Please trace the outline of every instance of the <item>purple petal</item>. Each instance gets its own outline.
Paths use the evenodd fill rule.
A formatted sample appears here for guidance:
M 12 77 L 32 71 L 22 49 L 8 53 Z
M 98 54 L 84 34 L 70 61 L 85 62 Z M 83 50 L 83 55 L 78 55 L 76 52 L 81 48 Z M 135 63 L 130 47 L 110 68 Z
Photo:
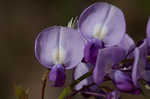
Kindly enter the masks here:
M 150 17 L 147 24 L 147 31 L 146 29 L 148 43 L 148 47 L 150 48 Z
M 147 31 L 146 29 L 147 35 L 147 37 L 150 38 L 150 17 L 147 24 Z
M 135 85 L 135 86 L 139 87 L 140 86 L 138 82 L 139 76 L 139 72 L 138 65 L 139 67 L 138 63 L 141 61 L 139 61 L 140 57 L 140 53 L 139 48 L 136 48 L 134 54 L 135 54 L 134 57 L 134 62 L 132 72 L 132 76 L 133 82 Z
M 113 75 L 113 77 L 111 77 L 114 83 L 118 90 L 119 89 L 121 91 L 131 93 L 138 94 L 138 92 L 140 92 L 138 88 L 135 87 L 130 76 L 129 75 L 124 73 L 119 70 L 115 70 L 117 71 L 112 71 L 114 72 L 110 75 Z
M 96 97 L 94 98 L 97 99 L 103 99 L 103 97 L 104 95 L 105 97 L 105 92 L 96 85 L 95 84 L 93 85 L 91 87 L 91 85 L 83 88 L 81 91 L 83 91 L 82 96 L 84 96 L 85 99 L 89 99 L 91 97 L 89 96 L 94 96 Z M 86 92 L 90 92 L 91 94 L 86 93 Z M 100 96 L 96 96 L 95 95 L 96 94 Z M 103 96 L 102 96 L 102 95 L 103 95 Z
M 143 74 L 145 70 L 146 63 L 147 53 L 147 44 L 146 39 L 141 46 L 139 48 L 135 48 L 134 55 L 135 56 L 134 61 L 132 72 L 132 76 L 133 82 L 136 87 L 140 87 L 139 83 L 138 82 L 138 81 Z
M 76 80 L 82 76 L 86 73 L 90 71 L 91 68 L 92 67 L 84 63 L 81 63 L 75 67 L 74 74 L 73 73 L 74 77 L 75 81 Z M 75 86 L 75 89 L 78 90 L 82 89 L 84 85 L 85 86 L 86 86 L 92 83 L 93 82 L 92 77 L 89 77 L 83 80 L 78 84 Z
M 118 45 L 120 47 L 121 47 L 125 49 L 127 53 L 131 51 L 134 46 L 135 48 L 135 44 L 131 37 L 127 34 L 125 35 L 124 35 L 123 39 L 121 41 Z
M 65 70 L 63 66 L 58 64 L 58 65 L 53 66 L 50 72 L 49 77 L 50 82 L 53 81 L 54 83 L 55 88 L 56 87 L 60 87 L 64 85 L 66 78 Z
M 102 49 L 102 42 L 101 42 L 97 40 L 95 41 L 96 40 L 88 42 L 87 43 L 85 46 L 84 51 L 84 57 L 85 61 L 91 63 L 91 64 L 95 64 L 96 62 L 97 57 L 98 53 L 98 51 L 101 47 Z
M 93 77 L 96 84 L 101 84 L 103 82 L 104 78 L 104 75 L 105 77 L 106 73 L 110 73 L 112 69 L 112 66 L 116 65 L 124 58 L 126 54 L 124 49 L 120 47 L 107 47 L 109 48 L 100 49 L 98 55 L 97 62 L 96 60 L 96 65 L 94 69 L 93 76 L 95 77 Z
M 120 99 L 120 92 L 116 90 L 114 91 L 113 91 L 107 94 L 107 95 L 106 99 Z
M 118 44 L 121 40 L 123 36 L 125 33 L 125 21 L 124 16 L 121 10 L 118 8 L 110 4 L 106 3 L 96 3 L 90 6 L 86 9 L 84 10 L 79 19 L 78 26 L 79 31 L 81 32 L 84 37 L 88 39 L 92 39 L 95 38 L 103 41 L 106 46 L 109 46 Z
M 84 46 L 84 42 L 81 37 L 79 32 L 76 30 L 69 28 L 58 26 L 55 26 L 48 28 L 42 31 L 38 36 L 35 43 L 35 54 L 37 58 L 40 62 L 43 65 L 49 68 L 55 64 L 63 64 L 67 69 L 71 68 L 80 63 L 80 62 L 83 57 Z

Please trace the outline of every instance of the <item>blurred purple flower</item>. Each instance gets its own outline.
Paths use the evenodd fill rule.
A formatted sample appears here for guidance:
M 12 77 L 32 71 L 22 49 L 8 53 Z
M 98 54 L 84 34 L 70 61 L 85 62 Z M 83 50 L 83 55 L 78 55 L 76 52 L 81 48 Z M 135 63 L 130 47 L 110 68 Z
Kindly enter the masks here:
M 149 50 L 150 48 L 150 17 L 147 23 L 147 26 L 146 31 L 148 44 Z
M 107 93 L 107 95 L 106 99 L 120 99 L 120 92 L 116 90 L 113 91 L 109 93 Z
M 119 70 L 117 70 L 113 71 L 110 75 L 111 75 L 111 78 L 115 85 L 117 89 L 123 92 L 131 93 L 135 94 L 139 94 L 140 92 L 140 90 L 136 87 L 134 85 L 132 81 L 132 79 L 130 75 Z
M 89 72 L 92 67 L 90 64 L 81 63 L 75 67 L 73 74 L 74 80 L 76 80 L 86 73 Z M 83 80 L 78 84 L 75 86 L 75 89 L 78 90 L 82 89 L 84 86 L 87 86 L 93 83 L 93 81 L 92 76 L 89 77 Z
M 35 53 L 36 57 L 42 65 L 46 67 L 51 69 L 51 71 L 49 75 L 49 79 L 50 81 L 54 81 L 54 86 L 60 86 L 64 85 L 66 77 L 65 72 L 66 69 L 70 69 L 74 67 L 81 62 L 81 61 L 83 57 L 84 43 L 80 35 L 80 33 L 73 29 L 59 26 L 54 26 L 44 30 L 40 33 L 36 39 L 35 44 Z
M 88 63 L 95 64 L 96 62 L 96 60 L 98 52 L 99 49 L 102 48 L 102 42 L 98 40 L 94 40 L 89 42 L 85 45 L 84 54 L 84 58 L 85 62 L 90 62 Z
M 99 48 L 102 48 L 115 45 L 119 43 L 123 37 L 125 33 L 125 21 L 124 16 L 121 10 L 118 8 L 110 4 L 106 3 L 96 3 L 94 4 L 93 4 L 84 10 L 82 14 L 80 15 L 78 23 L 78 29 L 81 33 L 84 38 L 85 39 L 87 40 L 87 44 L 85 47 L 84 53 L 85 61 L 90 63 L 95 64 Z M 93 53 L 95 54 L 90 54 Z M 98 40 L 100 41 L 97 41 Z
M 94 69 L 93 74 L 94 82 L 99 85 L 100 84 L 104 81 L 104 79 L 105 75 L 111 73 L 111 72 L 113 68 L 117 68 L 117 67 L 121 60 L 123 60 L 126 54 L 125 50 L 123 48 L 119 47 L 109 47 L 107 48 L 106 48 L 99 50 L 98 57 L 96 63 L 96 65 Z
M 119 44 L 117 44 L 118 46 L 123 48 L 126 52 L 126 54 L 129 54 L 129 56 L 134 56 L 133 53 L 133 51 L 136 46 L 134 42 L 131 37 L 127 34 L 126 33 Z
M 148 61 L 148 58 L 147 58 L 150 52 L 150 18 L 148 21 L 147 28 L 147 32 L 146 30 L 147 36 L 146 38 L 141 45 L 135 50 L 137 50 L 135 54 L 135 62 L 133 68 L 132 77 L 135 85 L 139 87 L 141 86 L 139 85 L 138 81 L 141 77 L 142 78 L 147 82 L 148 82 L 149 85 L 150 81 L 150 65 Z
M 89 95 L 83 92 L 93 92 L 99 94 L 100 93 L 101 94 L 105 94 L 98 86 L 94 84 L 93 78 L 94 77 L 90 76 L 89 77 L 83 80 L 75 86 L 75 90 L 79 91 L 80 92 L 81 91 L 83 96 L 85 97 L 89 97 L 92 95 Z M 90 71 L 93 66 L 90 64 L 81 63 L 75 67 L 73 74 L 74 80 L 76 80 L 80 77 L 86 73 Z M 98 97 L 95 99 L 104 99 L 102 97 Z
M 140 45 L 141 46 L 136 48 L 134 54 L 135 54 L 134 58 L 135 56 L 134 61 L 134 62 L 132 70 L 132 76 L 133 82 L 136 87 L 140 87 L 140 86 L 138 82 L 138 81 L 142 76 L 145 70 L 146 62 L 147 58 L 146 60 L 147 56 L 147 40 L 146 40 Z

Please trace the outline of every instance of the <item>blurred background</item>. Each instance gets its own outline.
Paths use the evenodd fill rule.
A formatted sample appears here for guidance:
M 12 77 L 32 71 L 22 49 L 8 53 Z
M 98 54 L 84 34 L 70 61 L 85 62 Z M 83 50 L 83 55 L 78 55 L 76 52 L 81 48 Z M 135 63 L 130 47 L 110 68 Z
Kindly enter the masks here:
M 93 3 L 96 2 L 106 1 L 107 2 L 115 5 L 119 7 L 124 13 L 126 19 L 127 27 L 127 33 L 135 40 L 139 40 L 144 38 L 145 34 L 147 21 L 150 15 L 150 0 L 4 0 L 0 0 L 0 57 L 0 95 L 0 99 L 16 99 L 14 92 L 14 85 L 21 85 L 26 88 L 30 88 L 30 92 L 29 99 L 40 99 L 40 94 L 42 85 L 41 84 L 41 78 L 45 70 L 43 66 L 39 64 L 34 55 L 34 42 L 36 37 L 41 30 L 50 26 L 57 25 L 61 25 L 65 26 L 72 17 L 79 16 L 83 10 Z M 53 88 L 48 85 L 46 91 L 46 99 L 58 99 L 56 98 L 60 93 L 63 88 Z M 142 96 L 130 96 L 125 94 L 123 99 L 129 99 L 133 98 L 140 99 L 146 99 Z M 79 97 L 73 99 L 80 99 Z

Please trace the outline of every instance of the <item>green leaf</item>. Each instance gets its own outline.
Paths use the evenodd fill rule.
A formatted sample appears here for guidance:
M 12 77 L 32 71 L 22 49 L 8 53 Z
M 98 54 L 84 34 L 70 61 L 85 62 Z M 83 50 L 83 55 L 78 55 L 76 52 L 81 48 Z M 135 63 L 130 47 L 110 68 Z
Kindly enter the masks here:
M 142 94 L 145 98 L 148 97 L 149 97 L 149 92 L 150 92 L 147 88 L 146 90 L 146 85 L 147 85 L 145 81 L 144 80 L 140 80 L 139 82 L 141 86 L 141 90 Z
M 26 89 L 21 86 L 15 86 L 15 94 L 17 98 L 18 99 L 28 99 L 28 97 L 29 89 Z

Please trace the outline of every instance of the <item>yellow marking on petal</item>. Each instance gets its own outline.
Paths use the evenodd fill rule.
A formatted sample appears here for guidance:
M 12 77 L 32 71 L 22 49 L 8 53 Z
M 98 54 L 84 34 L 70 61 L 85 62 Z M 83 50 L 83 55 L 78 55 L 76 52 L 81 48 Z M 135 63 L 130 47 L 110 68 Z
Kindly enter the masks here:
M 64 49 L 61 47 L 57 48 L 53 51 L 53 53 L 52 54 L 54 63 L 57 64 L 63 64 L 65 53 Z
M 56 65 L 58 62 L 58 49 L 55 49 L 52 54 L 53 60 Z
M 60 63 L 63 63 L 65 56 L 65 50 L 61 47 L 60 46 L 59 55 L 59 59 Z
M 100 24 L 96 24 L 94 28 L 94 31 L 93 36 L 98 39 L 101 40 L 106 36 L 107 32 L 107 28 L 103 25 L 103 26 Z

